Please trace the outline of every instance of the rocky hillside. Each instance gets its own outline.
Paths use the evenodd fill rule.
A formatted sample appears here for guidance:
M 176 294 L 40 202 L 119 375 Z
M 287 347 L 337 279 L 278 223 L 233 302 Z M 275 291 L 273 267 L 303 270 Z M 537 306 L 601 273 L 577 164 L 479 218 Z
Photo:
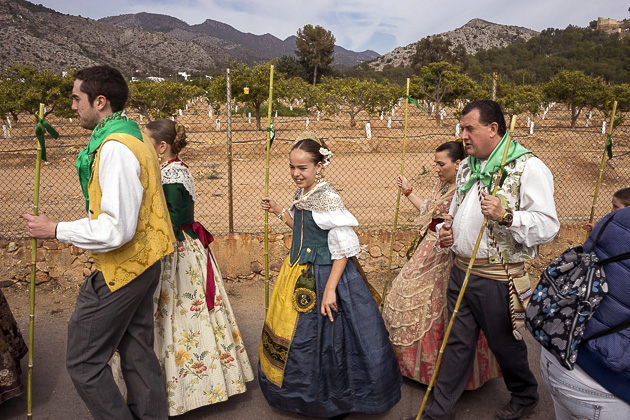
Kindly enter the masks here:
M 68 70 L 96 64 L 109 64 L 119 68 L 129 75 L 139 68 L 147 71 L 182 68 L 191 71 L 200 71 L 212 68 L 216 65 L 215 57 L 199 45 L 189 41 L 184 41 L 162 33 L 130 28 L 123 28 L 86 18 L 58 13 L 51 9 L 22 0 L 0 0 L 0 59 L 3 64 L 22 63 L 31 63 L 56 70 Z
M 530 29 L 516 26 L 502 25 L 489 22 L 479 19 L 473 19 L 460 28 L 439 34 L 430 36 L 429 39 L 438 36 L 450 41 L 454 46 L 463 45 L 469 54 L 474 54 L 481 50 L 485 50 L 496 47 L 505 47 L 513 43 L 518 39 L 528 40 L 538 34 L 538 32 Z M 416 42 L 403 47 L 399 47 L 388 53 L 380 57 L 369 65 L 374 69 L 381 71 L 385 65 L 390 65 L 394 67 L 408 67 L 411 63 L 412 57 L 416 51 Z
M 206 19 L 202 24 L 190 25 L 178 19 L 164 15 L 148 13 L 137 13 L 108 17 L 98 20 L 102 22 L 129 28 L 136 28 L 148 31 L 165 33 L 181 40 L 192 41 L 214 54 L 218 45 L 223 51 L 219 57 L 215 57 L 219 62 L 226 63 L 230 60 L 236 60 L 251 63 L 265 61 L 285 55 L 294 56 L 296 36 L 290 36 L 284 41 L 270 34 L 256 35 L 239 31 L 231 26 L 211 19 Z M 378 53 L 368 50 L 361 52 L 355 52 L 336 46 L 335 49 L 333 67 L 341 69 L 380 57 Z
M 0 0 L 0 63 L 7 65 L 18 63 L 31 63 L 58 71 L 64 71 L 99 64 L 108 64 L 119 68 L 127 75 L 137 74 L 148 75 L 167 74 L 175 71 L 208 72 L 232 61 L 258 62 L 293 53 L 295 46 L 295 36 L 283 41 L 269 34 L 259 36 L 240 32 L 228 25 L 208 19 L 204 23 L 192 26 L 183 21 L 169 16 L 146 13 L 119 16 L 97 20 L 59 13 L 54 10 L 22 0 Z M 336 47 L 336 66 L 340 68 L 347 67 L 378 57 L 377 53 L 370 51 L 357 53 Z

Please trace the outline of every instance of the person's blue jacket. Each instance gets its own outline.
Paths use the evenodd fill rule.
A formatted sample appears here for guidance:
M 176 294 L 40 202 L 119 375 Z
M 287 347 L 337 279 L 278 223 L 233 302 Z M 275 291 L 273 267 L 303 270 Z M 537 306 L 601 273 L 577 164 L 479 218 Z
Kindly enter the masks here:
M 630 327 L 621 331 L 588 341 L 578 352 L 577 364 L 589 375 L 605 388 L 619 398 L 630 404 Z M 630 319 L 630 259 L 604 265 L 608 286 L 608 292 L 586 327 L 584 337 L 587 338 Z M 590 250 L 595 239 L 604 222 L 614 216 L 613 221 L 608 224 L 597 245 L 595 251 L 600 260 L 630 251 L 630 206 L 610 214 L 603 218 L 592 231 L 584 246 L 585 250 Z

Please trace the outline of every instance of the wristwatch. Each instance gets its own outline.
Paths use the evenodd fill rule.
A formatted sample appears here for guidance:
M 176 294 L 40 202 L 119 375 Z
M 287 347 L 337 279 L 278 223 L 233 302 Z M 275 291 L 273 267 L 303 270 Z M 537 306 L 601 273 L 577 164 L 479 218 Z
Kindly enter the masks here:
M 506 209 L 500 221 L 499 220 L 499 225 L 506 226 L 511 226 L 513 222 L 513 211 L 508 209 Z

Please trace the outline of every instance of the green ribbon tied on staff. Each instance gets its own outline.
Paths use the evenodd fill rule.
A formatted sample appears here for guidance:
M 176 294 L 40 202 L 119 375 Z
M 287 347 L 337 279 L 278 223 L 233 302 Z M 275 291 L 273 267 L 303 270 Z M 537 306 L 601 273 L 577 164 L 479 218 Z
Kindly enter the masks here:
M 36 116 L 37 120 L 37 123 L 35 131 L 41 150 L 41 160 L 47 161 L 46 155 L 45 138 L 45 132 L 47 132 L 56 140 L 59 136 L 58 132 L 43 119 Z
M 425 112 L 426 114 L 430 116 L 430 114 L 427 110 L 423 108 L 413 96 L 409 95 L 410 96 L 403 96 L 407 99 L 412 103 L 418 108 Z
M 609 159 L 610 159 L 613 157 L 612 146 L 612 135 L 610 134 L 607 135 L 606 147 L 606 151 Z
M 269 128 L 268 126 L 267 128 L 267 132 L 271 133 L 268 135 L 270 136 L 269 141 L 269 147 L 270 149 L 275 138 L 275 129 L 273 128 L 273 124 L 270 124 Z

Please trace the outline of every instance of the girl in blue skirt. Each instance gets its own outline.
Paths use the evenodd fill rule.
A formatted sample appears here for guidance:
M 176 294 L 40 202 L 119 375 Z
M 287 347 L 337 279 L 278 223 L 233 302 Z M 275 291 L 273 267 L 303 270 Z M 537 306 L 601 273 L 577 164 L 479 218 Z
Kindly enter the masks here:
M 322 170 L 329 164 L 332 154 L 312 133 L 303 133 L 289 154 L 291 176 L 298 187 L 289 209 L 283 208 L 269 197 L 262 198 L 262 208 L 275 214 L 294 230 L 291 249 L 284 262 L 273 290 L 260 344 L 259 382 L 268 403 L 274 407 L 308 416 L 339 419 L 347 417 L 351 413 L 384 413 L 400 400 L 401 374 L 377 305 L 352 258 L 360 252 L 359 240 L 351 226 L 358 226 L 357 220 L 345 207 L 339 195 L 330 183 L 323 181 Z

